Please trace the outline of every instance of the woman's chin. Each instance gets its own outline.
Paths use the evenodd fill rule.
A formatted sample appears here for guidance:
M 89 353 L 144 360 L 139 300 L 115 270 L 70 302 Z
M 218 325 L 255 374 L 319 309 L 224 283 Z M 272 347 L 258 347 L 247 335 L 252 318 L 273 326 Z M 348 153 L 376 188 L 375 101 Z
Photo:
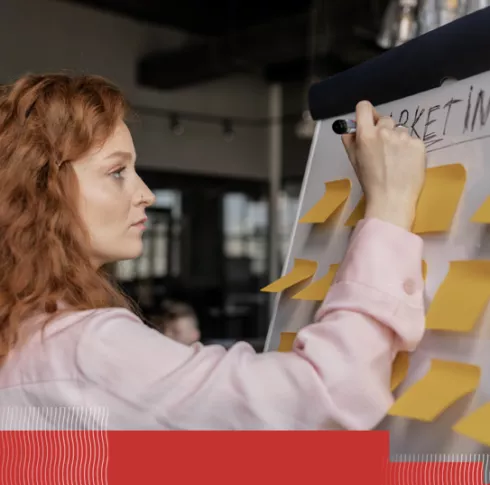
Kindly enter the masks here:
M 120 261 L 133 260 L 139 258 L 143 252 L 143 243 L 140 237 L 138 240 L 130 240 L 120 241 L 120 243 L 117 247 L 105 248 L 103 250 L 95 251 L 92 257 L 93 261 L 96 262 L 99 267 L 103 265 L 116 263 Z
M 129 260 L 133 260 L 138 258 L 142 255 L 143 251 L 143 244 L 140 240 L 139 243 L 133 243 L 124 247 L 121 246 L 118 251 L 116 261 Z

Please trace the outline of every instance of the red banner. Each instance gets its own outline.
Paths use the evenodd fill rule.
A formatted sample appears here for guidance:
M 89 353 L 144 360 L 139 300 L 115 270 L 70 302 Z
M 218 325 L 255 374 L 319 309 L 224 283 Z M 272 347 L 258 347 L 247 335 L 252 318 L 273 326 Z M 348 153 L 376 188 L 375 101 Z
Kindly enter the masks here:
M 48 431 L 18 432 L 0 432 L 0 485 L 121 485 L 192 484 L 211 480 L 213 484 L 249 484 L 365 485 L 453 485 L 483 485 L 483 464 L 476 462 L 457 463 L 445 462 L 389 463 L 389 435 L 384 432 L 123 432 L 58 432 Z

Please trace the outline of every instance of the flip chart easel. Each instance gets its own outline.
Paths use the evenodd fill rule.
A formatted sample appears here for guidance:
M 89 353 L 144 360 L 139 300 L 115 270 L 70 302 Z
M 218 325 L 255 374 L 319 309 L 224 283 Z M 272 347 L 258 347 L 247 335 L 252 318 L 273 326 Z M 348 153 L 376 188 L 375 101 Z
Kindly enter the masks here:
M 360 99 L 369 99 L 376 105 L 379 112 L 407 125 L 412 134 L 423 139 L 427 146 L 431 185 L 425 196 L 432 211 L 426 211 L 424 221 L 419 221 L 418 231 L 424 240 L 424 260 L 426 264 L 426 288 L 429 328 L 419 348 L 410 358 L 395 393 L 397 405 L 379 427 L 390 430 L 392 454 L 487 453 L 490 449 L 481 434 L 490 435 L 490 423 L 483 432 L 468 419 L 490 401 L 490 320 L 483 311 L 490 293 L 490 213 L 490 128 L 490 7 L 419 38 L 368 63 L 317 85 L 310 92 L 310 106 L 313 116 L 319 121 L 312 144 L 300 196 L 298 212 L 282 276 L 295 272 L 296 282 L 278 293 L 266 343 L 266 351 L 279 349 L 282 334 L 289 337 L 312 321 L 324 290 L 328 291 L 329 274 L 342 260 L 353 228 L 350 219 L 357 206 L 362 218 L 362 191 L 339 138 L 330 127 L 336 117 L 352 118 L 355 105 Z M 419 398 L 399 400 L 412 386 L 424 378 L 438 384 L 451 378 L 457 390 L 440 389 L 439 396 L 444 395 L 449 403 L 421 403 Z M 462 280 L 474 285 L 462 304 L 472 305 L 473 317 L 469 323 L 464 313 L 459 321 L 452 313 L 447 319 L 440 301 L 447 294 L 458 294 L 456 287 Z M 438 192 L 450 202 L 437 205 L 429 191 Z M 442 85 L 441 81 L 449 76 L 460 80 Z M 480 418 L 480 423 L 490 422 L 490 404 L 487 419 Z M 302 273 L 298 269 L 298 261 L 302 261 L 301 268 L 310 268 Z

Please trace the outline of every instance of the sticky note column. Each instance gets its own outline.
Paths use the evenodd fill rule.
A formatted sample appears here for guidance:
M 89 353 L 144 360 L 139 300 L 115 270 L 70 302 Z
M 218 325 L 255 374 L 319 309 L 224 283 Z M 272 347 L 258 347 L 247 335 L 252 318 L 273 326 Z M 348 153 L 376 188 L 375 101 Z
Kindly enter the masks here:
M 395 403 L 389 411 L 389 415 L 409 418 L 429 422 L 434 420 L 446 409 L 458 400 L 477 389 L 480 378 L 480 367 L 464 363 L 433 359 L 428 373 L 421 379 L 409 388 Z
M 427 313 L 426 328 L 432 330 L 441 330 L 457 332 L 467 332 L 471 331 L 487 304 L 490 294 L 490 261 L 482 260 L 473 260 L 469 261 L 451 261 L 448 274 L 436 293 Z
M 417 206 L 414 224 L 412 230 L 415 234 L 420 234 L 436 232 L 445 232 L 450 229 L 466 182 L 466 171 L 463 165 L 459 164 L 451 164 L 427 169 L 426 174 L 426 179 Z M 345 225 L 349 227 L 355 226 L 364 216 L 366 208 L 366 203 L 364 195 L 346 221 Z
M 315 281 L 301 291 L 294 295 L 293 299 L 313 301 L 323 301 L 325 298 L 331 285 L 332 284 L 339 266 L 339 264 L 335 264 L 330 266 L 330 268 L 326 275 L 319 279 L 320 280 Z
M 412 231 L 417 234 L 448 231 L 451 227 L 456 210 L 463 192 L 466 180 L 466 171 L 463 165 L 459 164 L 450 164 L 428 169 L 426 173 L 426 179 L 417 206 L 415 220 Z
M 262 292 L 279 293 L 291 287 L 312 277 L 316 272 L 318 264 L 314 261 L 303 259 L 295 259 L 294 266 L 290 272 L 267 286 L 261 289 Z
M 430 330 L 466 333 L 472 330 L 485 308 L 490 297 L 490 261 L 480 260 L 471 261 L 454 261 L 450 263 L 448 274 L 439 288 L 428 310 L 425 327 Z M 389 412 L 390 415 L 431 422 L 436 419 L 455 402 L 478 389 L 481 371 L 478 366 L 465 363 L 434 359 L 428 373 L 399 397 Z M 469 415 L 464 417 L 453 426 L 453 430 L 490 447 L 490 402 Z M 406 371 L 405 357 L 401 355 L 392 375 L 392 389 L 401 382 Z
M 490 402 L 482 406 L 474 412 L 464 417 L 453 426 L 453 430 L 460 434 L 464 435 L 481 443 L 489 447 L 490 447 Z
M 325 183 L 325 191 L 324 196 L 298 221 L 301 223 L 325 223 L 337 210 L 341 208 L 349 196 L 351 189 L 351 183 L 349 179 L 343 179 Z
M 484 224 L 490 224 L 490 197 L 487 197 L 483 204 L 482 204 L 472 217 L 471 221 L 474 222 Z

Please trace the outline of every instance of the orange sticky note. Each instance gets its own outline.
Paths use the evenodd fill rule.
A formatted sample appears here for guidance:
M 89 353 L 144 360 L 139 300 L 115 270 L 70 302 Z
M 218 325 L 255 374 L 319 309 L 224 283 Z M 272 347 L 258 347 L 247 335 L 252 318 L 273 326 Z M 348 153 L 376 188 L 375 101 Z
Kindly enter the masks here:
M 391 385 L 391 390 L 392 392 L 403 382 L 407 375 L 409 367 L 410 360 L 408 352 L 403 351 L 398 353 L 394 360 L 392 368 Z
M 452 428 L 455 432 L 466 436 L 478 442 L 490 447 L 490 401 L 475 411 L 459 420 Z
M 480 379 L 480 368 L 471 364 L 433 359 L 429 372 L 400 396 L 389 411 L 389 415 L 414 419 L 427 422 L 431 422 L 458 400 L 477 389 Z
M 470 221 L 478 223 L 489 224 L 490 222 L 490 196 L 486 198 L 486 199 L 472 217 Z
M 294 332 L 282 332 L 280 336 L 280 342 L 278 348 L 278 352 L 288 352 L 292 350 L 294 341 L 296 337 L 296 333 Z
M 463 165 L 459 164 L 451 164 L 428 169 L 426 173 L 426 180 L 418 201 L 414 223 L 411 231 L 417 234 L 436 232 L 444 232 L 450 230 L 454 216 L 466 182 L 466 171 Z
M 261 289 L 262 292 L 278 293 L 299 283 L 312 277 L 316 272 L 318 264 L 314 261 L 303 259 L 295 259 L 294 265 L 292 269 L 289 273 Z
M 325 183 L 325 195 L 298 221 L 301 223 L 324 223 L 347 199 L 350 193 L 351 187 L 351 182 L 348 178 Z
M 359 202 L 347 220 L 345 224 L 346 227 L 354 227 L 358 222 L 364 218 L 366 207 L 366 201 L 364 196 L 362 196 Z
M 487 304 L 490 294 L 490 261 L 482 260 L 471 260 L 469 261 L 456 261 L 450 262 L 449 272 L 436 293 L 427 313 L 426 320 L 426 328 L 433 330 L 442 330 L 458 332 L 467 332 L 471 331 Z
M 332 264 L 329 269 L 328 273 L 320 279 L 313 282 L 305 288 L 296 294 L 292 297 L 293 299 L 315 301 L 322 301 L 324 300 L 333 281 L 339 266 L 339 264 Z

